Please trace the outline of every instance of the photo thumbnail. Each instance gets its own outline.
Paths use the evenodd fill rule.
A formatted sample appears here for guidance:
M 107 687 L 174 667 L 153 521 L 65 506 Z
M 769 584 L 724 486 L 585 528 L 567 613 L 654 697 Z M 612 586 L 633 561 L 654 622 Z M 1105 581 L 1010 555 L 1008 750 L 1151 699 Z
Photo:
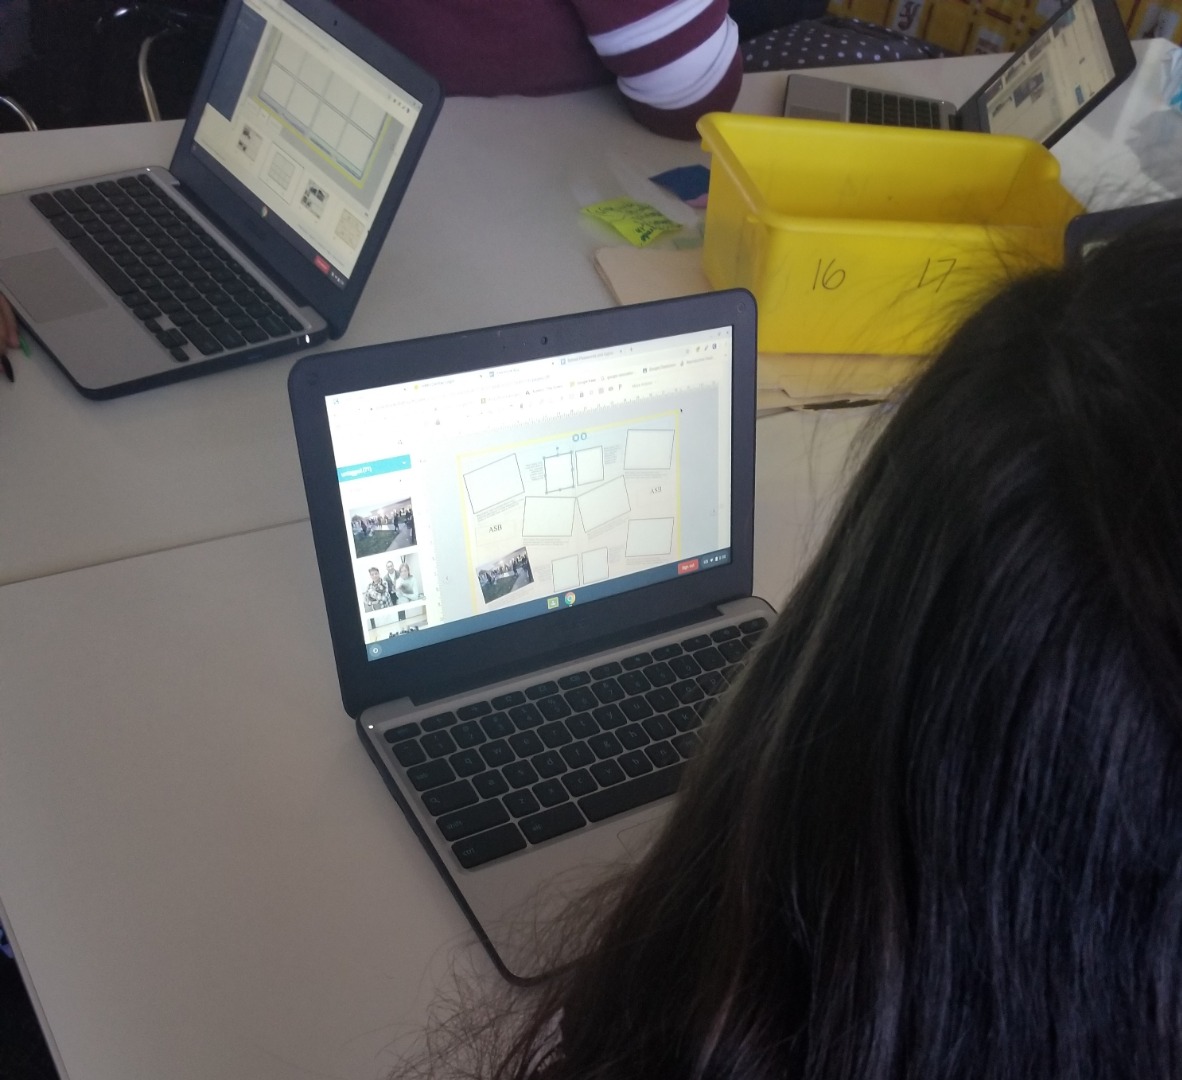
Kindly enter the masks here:
M 403 548 L 408 548 L 417 545 L 412 501 L 409 497 L 390 501 L 379 505 L 356 508 L 349 511 L 350 527 L 356 559 L 365 559 Z
M 534 579 L 526 547 L 521 547 L 499 558 L 477 566 L 476 576 L 485 602 L 487 604 L 531 584 Z

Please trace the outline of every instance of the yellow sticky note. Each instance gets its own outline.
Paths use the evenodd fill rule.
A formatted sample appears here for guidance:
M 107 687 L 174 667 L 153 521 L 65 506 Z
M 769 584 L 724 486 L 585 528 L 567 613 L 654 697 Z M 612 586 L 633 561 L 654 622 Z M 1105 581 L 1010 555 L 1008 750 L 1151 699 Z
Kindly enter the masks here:
M 644 247 L 666 233 L 678 230 L 681 226 L 650 205 L 625 198 L 618 198 L 584 207 L 582 212 L 609 225 L 634 246 Z

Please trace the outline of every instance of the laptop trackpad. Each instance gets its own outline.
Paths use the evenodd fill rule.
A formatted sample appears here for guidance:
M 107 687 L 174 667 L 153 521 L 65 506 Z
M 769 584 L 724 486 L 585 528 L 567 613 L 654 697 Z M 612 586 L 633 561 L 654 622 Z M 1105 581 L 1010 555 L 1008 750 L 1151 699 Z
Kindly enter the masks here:
M 34 322 L 44 323 L 105 308 L 106 301 L 59 250 L 47 249 L 12 257 L 0 263 L 0 276 L 6 288 Z

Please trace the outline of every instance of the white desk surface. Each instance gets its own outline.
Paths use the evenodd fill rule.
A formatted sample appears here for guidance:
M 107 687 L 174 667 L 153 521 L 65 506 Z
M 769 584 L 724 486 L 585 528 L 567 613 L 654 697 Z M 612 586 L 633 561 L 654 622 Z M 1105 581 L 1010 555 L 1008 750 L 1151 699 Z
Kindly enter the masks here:
M 401 1040 L 421 1028 L 428 1003 L 457 955 L 488 971 L 456 909 L 356 739 L 339 701 L 283 389 L 289 362 L 273 362 L 114 402 L 86 403 L 42 358 L 21 363 L 16 386 L 0 386 L 0 581 L 0 686 L 0 914 L 67 1079 L 379 1077 L 389 1069 Z M 577 225 L 577 195 L 608 145 L 646 172 L 702 158 L 697 147 L 650 137 L 619 113 L 610 96 L 594 92 L 550 100 L 448 103 L 346 345 L 595 306 L 608 301 L 586 255 L 601 241 Z M 771 416 L 758 424 L 756 588 L 778 603 L 826 523 L 858 411 Z M 75 172 L 80 145 L 94 168 L 166 159 L 176 124 L 1 138 L 0 189 Z M 921 67 L 926 87 L 950 94 L 955 64 Z M 775 75 L 749 79 L 744 96 L 775 95 Z
M 0 395 L 0 505 L 0 584 L 301 519 L 307 514 L 290 430 L 285 381 L 292 359 L 277 360 L 104 403 L 87 402 L 36 349 L 32 358 L 17 356 L 18 382 Z M 672 166 L 708 160 L 698 145 L 654 137 L 634 123 L 607 89 L 546 99 L 457 99 L 447 102 L 348 333 L 335 348 L 593 308 L 612 302 L 589 258 L 605 237 L 580 221 L 577 211 L 593 192 L 609 197 L 623 192 L 603 175 L 608 154 L 642 178 Z M 141 164 L 168 162 L 180 123 L 163 123 L 0 136 L 0 192 Z M 1132 79 L 1057 148 L 1066 176 L 1100 196 L 1118 189 L 1115 184 L 1096 190 L 1105 163 L 1126 178 L 1137 173 L 1138 159 L 1121 137 L 1160 95 L 1160 57 L 1170 45 L 1137 43 L 1147 59 Z M 981 84 L 999 62 L 996 56 L 821 70 L 883 85 L 903 85 L 959 100 Z M 739 109 L 774 114 L 783 100 L 783 72 L 747 77 Z M 1166 114 L 1154 131 L 1169 133 L 1177 114 Z

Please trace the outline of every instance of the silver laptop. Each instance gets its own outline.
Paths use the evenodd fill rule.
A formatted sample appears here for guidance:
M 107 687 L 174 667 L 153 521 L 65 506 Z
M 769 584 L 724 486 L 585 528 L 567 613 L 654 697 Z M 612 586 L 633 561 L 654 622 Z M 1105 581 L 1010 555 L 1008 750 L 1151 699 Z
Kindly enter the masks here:
M 702 721 L 736 674 L 773 612 L 752 595 L 756 337 L 754 300 L 746 291 L 734 290 L 302 358 L 289 375 L 290 399 L 343 702 L 366 748 L 432 860 L 504 974 L 521 980 L 536 976 L 542 964 L 534 931 L 545 927 L 549 905 L 643 851 L 700 742 Z
M 962 130 L 1023 136 L 1050 147 L 1116 88 L 1135 68 L 1135 58 L 1116 0 L 1074 0 L 1048 23 L 960 108 L 948 101 L 903 95 L 797 73 L 788 77 L 784 113 L 787 117 L 857 122 L 891 126 Z
M 149 167 L 0 197 L 0 289 L 13 300 L 19 318 L 82 393 L 95 398 L 112 397 L 314 345 L 344 333 L 442 103 L 442 93 L 434 79 L 326 0 L 228 0 L 170 167 Z

